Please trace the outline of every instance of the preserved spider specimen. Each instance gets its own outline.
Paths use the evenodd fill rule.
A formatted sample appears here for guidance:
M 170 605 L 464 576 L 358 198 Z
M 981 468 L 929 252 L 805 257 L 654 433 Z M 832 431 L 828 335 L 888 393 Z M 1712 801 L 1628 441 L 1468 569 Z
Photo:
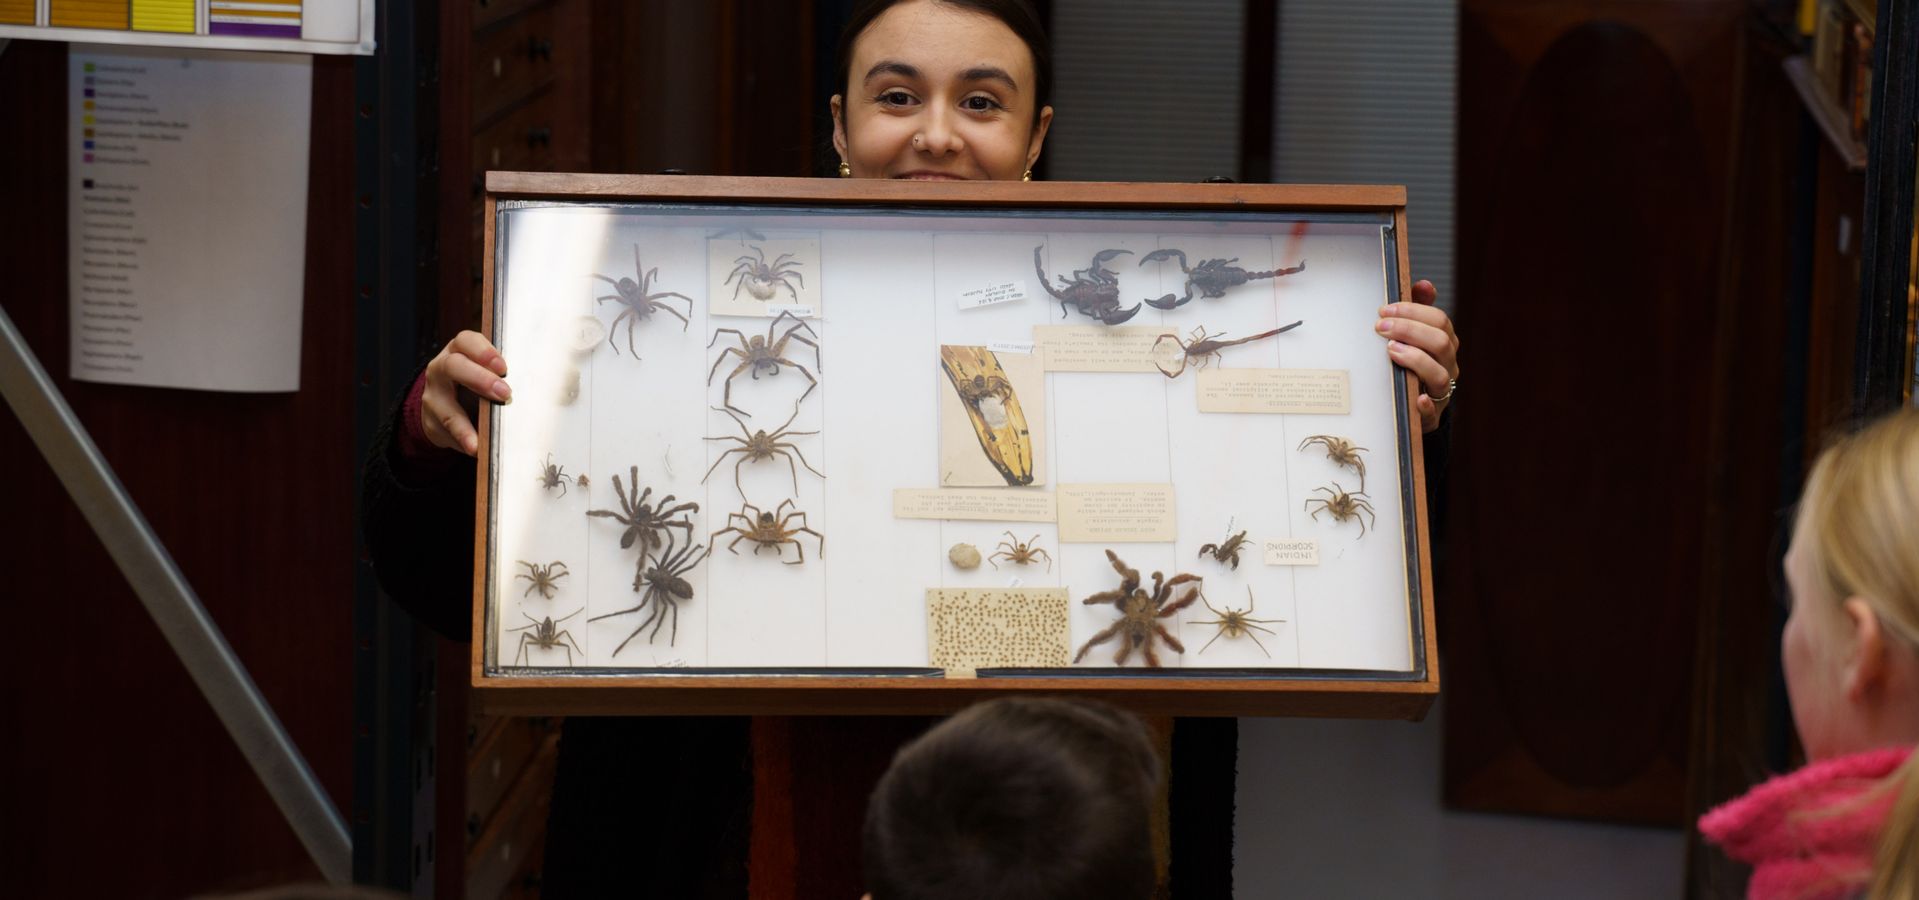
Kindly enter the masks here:
M 1247 586 L 1249 604 L 1245 610 L 1235 610 L 1229 607 L 1223 611 L 1212 607 L 1202 594 L 1200 598 L 1202 603 L 1219 618 L 1211 621 L 1197 621 L 1188 624 L 1218 626 L 1218 632 L 1197 652 L 1202 653 L 1222 636 L 1235 639 L 1243 636 L 1251 638 L 1268 659 L 1271 655 L 1252 632 L 1258 630 L 1272 635 L 1277 633 L 1261 626 L 1265 624 L 1283 624 L 1285 620 L 1263 620 L 1250 617 L 1254 604 L 1251 587 Z
M 988 561 L 997 569 L 996 558 L 1009 558 L 1010 563 L 1024 565 L 1030 564 L 1043 557 L 1046 561 L 1049 573 L 1052 563 L 1052 559 L 1047 551 L 1033 546 L 1040 537 L 1037 533 L 1029 542 L 1020 542 L 1009 530 L 1005 532 L 1009 540 L 998 543 L 1001 549 L 988 557 Z
M 690 502 L 673 505 L 674 495 L 665 495 L 654 504 L 646 503 L 653 489 L 647 487 L 642 493 L 637 476 L 637 466 L 631 466 L 629 476 L 632 485 L 630 489 L 623 487 L 617 474 L 612 476 L 613 485 L 622 510 L 618 513 L 608 510 L 590 510 L 585 514 L 590 517 L 610 517 L 627 526 L 621 537 L 621 549 L 627 549 L 639 540 L 643 556 L 650 549 L 661 546 L 669 528 L 682 528 L 690 541 L 693 527 L 690 519 L 672 520 L 673 516 L 686 512 L 698 512 L 698 503 Z
M 522 615 L 528 619 L 531 624 L 507 630 L 509 632 L 521 632 L 518 655 L 515 664 L 520 666 L 526 660 L 527 646 L 531 642 L 536 649 L 547 650 L 558 648 L 566 651 L 569 667 L 573 664 L 572 652 L 579 649 L 567 630 L 558 629 L 558 624 L 581 612 L 583 608 L 558 619 L 550 617 L 535 619 L 523 611 Z
M 1160 663 L 1154 644 L 1155 636 L 1177 652 L 1184 653 L 1183 644 L 1157 620 L 1171 617 L 1199 597 L 1200 575 L 1178 574 L 1165 580 L 1160 572 L 1153 572 L 1153 589 L 1150 594 L 1142 589 L 1139 571 L 1127 567 L 1110 548 L 1106 553 L 1113 567 L 1123 577 L 1119 589 L 1091 595 L 1082 601 L 1086 606 L 1112 602 L 1121 611 L 1122 619 L 1089 640 L 1077 653 L 1073 662 L 1078 663 L 1092 647 L 1119 635 L 1121 644 L 1115 659 L 1116 665 L 1124 665 L 1134 649 L 1143 649 L 1148 666 L 1159 668 Z M 1168 603 L 1176 587 L 1183 584 L 1195 584 L 1194 588 L 1181 599 Z
M 587 490 L 590 486 L 590 481 L 589 476 L 583 473 L 574 478 L 574 485 Z
M 1056 288 L 1051 284 L 1041 264 L 1041 244 L 1034 249 L 1035 267 L 1040 283 L 1052 296 L 1060 301 L 1062 318 L 1066 318 L 1068 304 L 1082 314 L 1094 318 L 1107 325 L 1117 325 L 1129 320 L 1139 311 L 1139 303 L 1123 311 L 1120 305 L 1118 280 L 1115 273 L 1104 268 L 1106 261 L 1133 251 L 1120 249 L 1103 250 L 1095 255 L 1089 268 L 1074 271 L 1071 278 L 1057 275 L 1060 287 Z
M 732 333 L 738 338 L 740 346 L 724 348 L 709 372 L 708 385 L 729 354 L 737 354 L 742 361 L 726 378 L 723 406 L 747 416 L 752 415 L 730 404 L 731 381 L 739 374 L 751 368 L 751 377 L 757 381 L 763 370 L 769 377 L 778 374 L 782 365 L 796 369 L 809 380 L 809 386 L 796 403 L 805 399 L 817 386 L 817 380 L 806 368 L 785 357 L 788 340 L 796 340 L 815 349 L 816 367 L 820 367 L 819 346 L 815 341 L 796 333 L 803 330 L 817 338 L 817 333 L 789 311 L 783 311 L 772 320 L 764 337 L 756 335 L 749 338 L 737 329 L 727 328 L 717 329 L 707 348 L 713 347 L 721 334 Z M 775 340 L 774 333 L 783 319 L 790 319 L 795 323 Z
M 712 407 L 715 411 L 724 412 L 741 426 L 743 437 L 726 436 L 706 437 L 706 441 L 737 441 L 742 445 L 724 450 L 702 479 L 702 485 L 728 454 L 737 452 L 743 455 L 736 463 L 736 486 L 744 501 L 745 495 L 739 485 L 741 465 L 749 461 L 756 462 L 778 456 L 786 458 L 792 471 L 794 489 L 797 493 L 797 468 L 793 463 L 794 456 L 812 472 L 822 478 L 826 477 L 807 462 L 797 446 L 784 440 L 792 436 L 817 435 L 819 431 L 786 431 L 798 414 L 800 406 L 796 402 L 794 414 L 781 426 L 770 433 L 765 430 L 751 431 L 739 416 L 729 409 Z
M 751 246 L 752 255 L 742 255 L 736 259 L 736 266 L 722 284 L 740 279 L 732 299 L 737 300 L 742 287 L 756 300 L 765 301 L 773 298 L 778 287 L 785 287 L 797 305 L 799 299 L 794 283 L 804 288 L 803 277 L 795 270 L 802 265 L 791 253 L 782 254 L 769 264 L 761 246 Z
M 1209 543 L 1202 546 L 1199 550 L 1198 557 L 1210 555 L 1217 561 L 1223 564 L 1229 564 L 1236 571 L 1240 561 L 1239 554 L 1248 542 L 1246 529 L 1231 534 L 1232 524 L 1229 520 L 1229 536 L 1222 542 L 1217 544 Z
M 558 588 L 557 581 L 569 574 L 566 566 L 563 562 L 557 561 L 544 565 L 540 565 L 518 560 L 518 564 L 527 568 L 529 572 L 516 575 L 515 579 L 529 579 L 530 585 L 523 594 L 523 598 L 538 590 L 544 599 L 551 599 Z
M 1359 516 L 1362 512 L 1376 524 L 1374 511 L 1363 491 L 1349 493 L 1342 490 L 1336 480 L 1331 488 L 1323 487 L 1316 488 L 1314 492 L 1325 492 L 1329 496 L 1325 498 L 1312 497 L 1305 501 L 1305 508 L 1312 510 L 1312 518 L 1316 520 L 1318 512 L 1327 511 L 1338 524 L 1351 519 L 1359 522 L 1361 538 L 1365 534 L 1368 523 Z M 1319 503 L 1319 509 L 1312 508 L 1315 503 Z
M 789 499 L 784 501 L 772 512 L 763 511 L 749 503 L 743 503 L 741 511 L 727 514 L 728 527 L 712 533 L 708 547 L 719 535 L 731 532 L 738 535 L 728 546 L 728 551 L 737 554 L 736 545 L 743 540 L 755 541 L 754 555 L 768 547 L 775 549 L 777 555 L 781 555 L 780 545 L 792 542 L 799 557 L 794 561 L 781 560 L 790 566 L 804 563 L 803 547 L 795 535 L 802 533 L 814 535 L 818 543 L 818 554 L 823 557 L 824 535 L 807 527 L 806 513 L 796 510 L 785 512 L 794 502 Z M 730 524 L 736 519 L 740 520 L 745 527 Z M 798 520 L 798 527 L 789 528 L 788 523 Z
M 1178 378 L 1190 365 L 1195 368 L 1204 368 L 1212 361 L 1223 360 L 1220 351 L 1227 348 L 1275 336 L 1303 325 L 1302 320 L 1249 337 L 1230 340 L 1219 340 L 1225 333 L 1208 334 L 1203 327 L 1195 327 L 1187 339 L 1183 339 L 1172 333 L 1161 334 L 1152 346 L 1153 354 L 1158 357 L 1161 344 L 1170 340 L 1177 344 L 1181 351 L 1178 368 L 1169 370 L 1164 363 L 1156 360 L 1155 364 L 1168 379 Z
M 675 553 L 673 540 L 669 534 L 665 547 L 651 558 L 651 567 L 647 565 L 648 557 L 643 553 L 633 586 L 634 591 L 639 592 L 644 588 L 642 599 L 635 607 L 591 618 L 589 622 L 641 611 L 651 604 L 652 612 L 612 653 L 616 656 L 635 637 L 649 625 L 654 627 L 648 638 L 651 644 L 670 613 L 672 621 L 669 646 L 675 645 L 677 637 L 677 601 L 693 598 L 693 587 L 682 576 L 693 569 L 706 555 L 707 547 L 692 542 Z
M 552 454 L 549 453 L 541 468 L 540 474 L 537 479 L 545 490 L 549 491 L 556 486 L 562 490 L 562 498 L 566 495 L 568 482 L 572 480 L 570 476 L 566 475 L 562 466 L 555 465 L 552 461 Z
M 613 321 L 608 329 L 608 341 L 617 355 L 617 345 L 614 340 L 614 335 L 621 321 L 626 319 L 630 353 L 638 359 L 634 344 L 633 332 L 635 325 L 651 317 L 655 311 L 664 311 L 682 319 L 684 332 L 689 325 L 693 302 L 691 298 L 676 292 L 647 293 L 657 274 L 657 267 L 647 271 L 642 265 L 637 243 L 634 247 L 634 259 L 639 282 L 623 277 L 617 280 L 597 273 L 592 276 L 613 285 L 617 293 L 596 297 L 596 305 L 612 299 L 625 307 Z M 683 315 L 673 308 L 657 301 L 670 297 L 682 299 L 688 303 L 687 315 Z
M 1297 449 L 1303 451 L 1307 446 L 1317 443 L 1324 446 L 1328 457 L 1335 465 L 1353 468 L 1360 477 L 1360 492 L 1364 493 L 1366 473 L 1364 461 L 1359 454 L 1363 452 L 1369 452 L 1367 448 L 1355 446 L 1349 439 L 1328 435 L 1313 435 L 1303 440 Z
M 1251 281 L 1286 276 L 1305 270 L 1305 261 L 1294 267 L 1258 272 L 1251 271 L 1231 265 L 1238 259 L 1205 259 L 1196 267 L 1189 267 L 1186 256 L 1181 250 L 1168 248 L 1149 252 L 1140 258 L 1139 265 L 1176 257 L 1181 269 L 1187 276 L 1184 295 L 1177 298 L 1169 293 L 1156 300 L 1144 300 L 1146 304 L 1158 309 L 1172 310 L 1192 300 L 1196 288 L 1201 297 L 1215 299 L 1224 297 L 1227 290 Z
M 961 400 L 983 452 L 1010 486 L 1030 485 L 1034 478 L 1032 441 L 1022 406 L 996 355 L 983 347 L 941 345 L 940 350 L 942 368 Z

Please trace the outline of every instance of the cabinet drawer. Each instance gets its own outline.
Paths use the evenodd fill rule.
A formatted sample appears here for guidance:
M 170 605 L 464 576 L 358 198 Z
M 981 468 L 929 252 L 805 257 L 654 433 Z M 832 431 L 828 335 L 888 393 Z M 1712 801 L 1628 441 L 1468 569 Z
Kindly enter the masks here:
M 471 14 L 471 23 L 474 30 L 482 29 L 511 17 L 530 8 L 543 5 L 546 0 L 468 0 L 472 3 Z
M 476 35 L 472 49 L 470 74 L 472 121 L 483 127 L 506 109 L 534 94 L 551 83 L 555 77 L 558 34 L 555 9 L 544 5 Z
M 496 719 L 483 735 L 478 745 L 469 757 L 466 794 L 469 827 L 476 829 L 485 825 L 492 816 L 509 789 L 526 769 L 536 749 L 552 730 L 545 719 L 514 719 Z
M 541 94 L 529 102 L 513 109 L 474 135 L 472 149 L 472 170 L 477 173 L 493 170 L 531 171 L 552 171 L 555 167 L 554 128 L 557 117 L 553 108 L 551 91 Z
M 496 898 L 505 894 L 532 855 L 538 852 L 544 835 L 557 756 L 558 735 L 549 735 L 539 744 L 530 764 L 512 786 L 498 812 L 477 839 L 470 844 L 467 860 L 467 897 Z

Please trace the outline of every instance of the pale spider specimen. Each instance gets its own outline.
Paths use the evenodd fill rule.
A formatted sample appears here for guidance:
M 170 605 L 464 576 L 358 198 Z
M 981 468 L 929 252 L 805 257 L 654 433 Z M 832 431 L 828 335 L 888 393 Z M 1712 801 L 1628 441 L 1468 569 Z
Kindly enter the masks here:
M 638 283 L 630 278 L 615 279 L 595 273 L 591 276 L 614 285 L 616 293 L 597 297 L 596 305 L 612 299 L 625 307 L 608 327 L 608 341 L 617 356 L 617 345 L 614 341 L 614 335 L 621 321 L 626 319 L 630 353 L 638 359 L 633 337 L 634 325 L 649 318 L 656 311 L 664 311 L 682 319 L 684 332 L 689 325 L 693 302 L 691 298 L 677 292 L 647 292 L 656 277 L 658 268 L 647 270 L 642 267 L 638 245 L 634 245 L 634 258 Z M 687 314 L 683 315 L 673 308 L 657 301 L 673 296 L 688 302 Z
M 631 489 L 623 488 L 617 473 L 611 477 L 622 512 L 607 510 L 588 510 L 586 516 L 612 518 L 627 526 L 621 537 L 621 549 L 631 548 L 637 539 L 641 542 L 642 554 L 662 544 L 669 528 L 682 528 L 690 540 L 693 526 L 690 520 L 672 520 L 673 516 L 686 512 L 698 512 L 698 503 L 690 502 L 673 505 L 674 496 L 669 494 L 659 499 L 656 505 L 646 503 L 653 489 L 647 487 L 642 493 L 637 477 L 637 465 L 630 468 Z
M 735 441 L 742 445 L 724 450 L 702 479 L 703 485 L 726 456 L 732 453 L 741 453 L 742 457 L 736 461 L 736 488 L 745 500 L 743 489 L 739 485 L 741 465 L 749 461 L 756 462 L 778 456 L 786 458 L 792 471 L 794 489 L 797 493 L 797 468 L 793 462 L 795 456 L 814 474 L 825 477 L 806 460 L 797 446 L 784 440 L 792 436 L 817 435 L 819 431 L 786 431 L 801 410 L 796 402 L 794 412 L 784 424 L 770 433 L 765 430 L 751 431 L 741 418 L 731 410 L 720 407 L 711 408 L 726 414 L 739 424 L 744 437 L 727 436 L 705 437 L 705 441 Z
M 1006 533 L 1008 540 L 998 543 L 1001 549 L 989 556 L 988 561 L 997 570 L 997 563 L 992 561 L 998 558 L 1008 558 L 1010 563 L 1024 565 L 1030 564 L 1043 557 L 1046 561 L 1049 573 L 1052 563 L 1052 558 L 1046 550 L 1032 546 L 1040 539 L 1037 533 L 1029 542 L 1019 542 L 1009 529 Z
M 560 488 L 563 498 L 567 492 L 567 484 L 571 479 L 564 471 L 563 466 L 555 465 L 552 461 L 552 454 L 549 453 L 540 468 L 540 474 L 536 477 L 543 489 L 549 491 L 556 486 Z
M 1356 446 L 1350 439 L 1329 435 L 1314 435 L 1306 438 L 1299 444 L 1298 450 L 1303 451 L 1310 445 L 1317 443 L 1323 445 L 1329 459 L 1337 466 L 1353 468 L 1360 477 L 1360 491 L 1364 492 L 1366 473 L 1364 459 L 1360 456 L 1360 452 L 1369 452 L 1367 448 Z
M 523 594 L 523 598 L 538 590 L 544 599 L 551 599 L 558 588 L 557 580 L 568 575 L 567 567 L 563 562 L 557 561 L 544 565 L 536 564 L 518 560 L 518 564 L 527 568 L 529 572 L 516 575 L 515 579 L 529 579 L 530 585 Z
M 550 617 L 535 619 L 523 611 L 522 615 L 527 618 L 531 624 L 507 630 L 508 633 L 521 632 L 518 655 L 515 664 L 522 665 L 527 657 L 527 646 L 530 641 L 536 649 L 547 650 L 557 648 L 565 650 L 569 667 L 573 664 L 572 652 L 579 649 L 568 631 L 559 629 L 558 624 L 581 612 L 583 608 L 558 619 Z
M 648 640 L 651 644 L 670 613 L 672 621 L 669 646 L 677 642 L 677 600 L 690 600 L 693 596 L 693 587 L 683 576 L 695 567 L 706 555 L 706 547 L 692 542 L 675 553 L 670 533 L 665 547 L 651 558 L 651 567 L 647 566 L 648 558 L 644 553 L 632 588 L 637 592 L 645 589 L 640 603 L 632 608 L 590 618 L 589 622 L 640 611 L 652 604 L 653 611 L 614 651 L 615 657 L 635 637 L 649 625 L 654 626 Z
M 817 379 L 805 367 L 785 357 L 788 340 L 796 340 L 815 349 L 816 367 L 820 367 L 819 346 L 815 341 L 797 333 L 802 330 L 817 337 L 812 328 L 789 311 L 783 311 L 771 321 L 766 335 L 748 337 L 737 329 L 727 328 L 717 329 L 707 348 L 713 347 L 721 334 L 732 333 L 738 338 L 740 347 L 725 347 L 709 372 L 708 385 L 730 353 L 738 355 L 742 362 L 725 378 L 724 406 L 749 417 L 752 415 L 731 405 L 730 398 L 731 382 L 737 375 L 750 369 L 752 378 L 757 380 L 764 371 L 769 377 L 778 374 L 782 365 L 797 369 L 809 382 L 809 388 L 798 398 L 802 402 L 817 386 Z M 774 333 L 783 319 L 790 319 L 795 323 L 775 340 Z
M 775 549 L 777 555 L 782 555 L 781 544 L 794 543 L 798 557 L 795 561 L 782 561 L 790 566 L 804 563 L 803 546 L 795 536 L 800 533 L 811 534 L 817 539 L 818 554 L 823 557 L 824 535 L 808 527 L 805 513 L 794 509 L 791 513 L 786 510 L 795 503 L 789 499 L 784 501 L 772 512 L 763 511 L 749 503 L 743 503 L 741 512 L 728 513 L 728 526 L 712 534 L 708 548 L 722 534 L 731 532 L 738 535 L 728 546 L 728 551 L 737 554 L 736 545 L 743 540 L 755 541 L 754 555 L 768 547 Z M 731 525 L 735 518 L 744 523 L 744 527 Z M 789 528 L 788 523 L 798 520 L 798 527 Z
M 751 247 L 752 255 L 742 255 L 736 259 L 736 266 L 722 284 L 740 279 L 732 299 L 737 300 L 742 287 L 757 300 L 766 301 L 773 298 L 779 286 L 788 290 L 795 303 L 800 302 L 794 283 L 804 288 L 803 278 L 797 270 L 802 264 L 790 253 L 781 254 L 769 264 L 765 256 L 763 247 L 756 245 Z
M 1350 520 L 1359 521 L 1361 538 L 1365 534 L 1368 522 L 1359 516 L 1362 512 L 1376 525 L 1376 516 L 1363 491 L 1345 492 L 1335 480 L 1331 487 L 1317 487 L 1314 492 L 1325 492 L 1329 496 L 1325 498 L 1312 497 L 1305 501 L 1305 508 L 1312 510 L 1312 518 L 1316 520 L 1318 512 L 1327 511 L 1337 524 Z M 1312 508 L 1315 503 L 1319 504 L 1319 509 Z
M 1229 607 L 1223 611 L 1212 607 L 1202 594 L 1200 598 L 1202 603 L 1219 618 L 1211 621 L 1196 621 L 1187 624 L 1218 626 L 1218 632 L 1197 652 L 1202 653 L 1222 636 L 1236 639 L 1242 636 L 1250 637 L 1268 659 L 1271 655 L 1252 632 L 1258 630 L 1272 635 L 1277 633 L 1261 626 L 1265 624 L 1284 624 L 1284 619 L 1264 620 L 1250 617 L 1254 606 L 1254 598 L 1250 585 L 1247 589 L 1249 604 L 1245 610 L 1235 610 Z
M 1111 603 L 1121 610 L 1122 618 L 1090 639 L 1077 653 L 1073 662 L 1078 663 L 1092 647 L 1118 636 L 1122 641 L 1114 663 L 1123 666 L 1135 648 L 1143 649 L 1149 667 L 1159 668 L 1160 663 L 1154 644 L 1155 638 L 1163 641 L 1176 652 L 1184 653 L 1183 644 L 1157 620 L 1169 618 L 1198 599 L 1200 575 L 1178 574 L 1166 580 L 1160 572 L 1153 572 L 1154 587 L 1150 594 L 1142 588 L 1139 571 L 1127 567 L 1110 548 L 1106 553 L 1113 567 L 1123 577 L 1119 589 L 1091 595 L 1082 601 L 1087 605 Z M 1196 585 L 1182 598 L 1169 603 L 1176 587 L 1185 584 Z

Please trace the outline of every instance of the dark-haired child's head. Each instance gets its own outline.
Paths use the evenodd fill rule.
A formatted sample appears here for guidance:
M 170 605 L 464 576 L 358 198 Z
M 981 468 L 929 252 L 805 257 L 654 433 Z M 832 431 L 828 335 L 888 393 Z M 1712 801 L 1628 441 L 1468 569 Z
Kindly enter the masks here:
M 1149 819 L 1160 778 L 1160 764 L 1144 725 L 1133 715 L 1103 704 L 1044 698 L 1007 698 L 975 705 L 936 727 L 901 750 L 870 798 L 864 832 L 865 873 L 872 900 L 937 900 L 991 897 L 1003 900 L 1092 897 L 1110 900 L 1151 897 L 1155 881 Z

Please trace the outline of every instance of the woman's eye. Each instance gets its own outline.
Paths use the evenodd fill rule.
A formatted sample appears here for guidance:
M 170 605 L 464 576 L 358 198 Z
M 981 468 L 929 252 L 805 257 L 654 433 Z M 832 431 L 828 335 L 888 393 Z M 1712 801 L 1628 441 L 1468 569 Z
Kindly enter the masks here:
M 902 90 L 893 90 L 881 93 L 876 99 L 880 104 L 891 106 L 902 106 L 909 105 L 915 101 L 912 95 Z
M 961 104 L 964 109 L 975 112 L 986 112 L 1000 109 L 1001 105 L 991 97 L 980 95 L 974 95 L 964 99 Z

